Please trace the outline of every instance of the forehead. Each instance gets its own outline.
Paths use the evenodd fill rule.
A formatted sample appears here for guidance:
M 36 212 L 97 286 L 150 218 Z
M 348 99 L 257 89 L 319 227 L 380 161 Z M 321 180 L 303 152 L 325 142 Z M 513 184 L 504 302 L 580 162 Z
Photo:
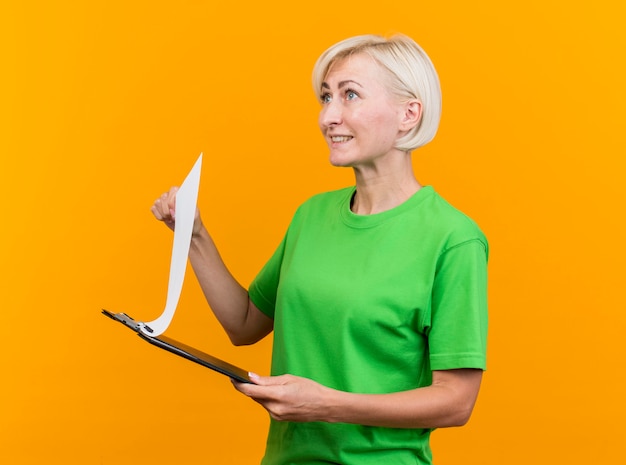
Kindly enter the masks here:
M 336 84 L 345 80 L 352 80 L 362 85 L 374 82 L 381 83 L 385 76 L 384 70 L 372 57 L 364 53 L 358 53 L 337 60 L 331 64 L 325 77 L 324 82 L 331 85 Z

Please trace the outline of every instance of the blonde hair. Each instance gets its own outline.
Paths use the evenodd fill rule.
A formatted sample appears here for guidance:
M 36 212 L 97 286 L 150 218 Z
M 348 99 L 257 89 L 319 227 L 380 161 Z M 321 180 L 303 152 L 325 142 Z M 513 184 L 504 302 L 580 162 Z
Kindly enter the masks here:
M 363 35 L 345 39 L 327 49 L 318 59 L 314 66 L 312 79 L 315 92 L 318 96 L 322 89 L 322 83 L 333 64 L 355 54 L 365 53 L 375 60 L 387 73 L 389 77 L 390 92 L 403 101 L 418 99 L 422 105 L 422 116 L 420 122 L 405 135 L 397 140 L 396 149 L 410 152 L 426 144 L 434 138 L 439 125 L 442 101 L 438 75 L 429 57 L 419 45 L 408 36 L 398 34 L 388 38 L 376 35 Z

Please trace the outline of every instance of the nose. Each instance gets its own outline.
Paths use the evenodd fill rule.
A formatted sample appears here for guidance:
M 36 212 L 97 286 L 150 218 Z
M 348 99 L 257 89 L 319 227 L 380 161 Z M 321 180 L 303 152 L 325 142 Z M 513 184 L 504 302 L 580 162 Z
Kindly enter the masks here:
M 319 125 L 322 130 L 341 124 L 342 120 L 342 110 L 340 102 L 334 101 L 330 101 L 323 106 L 320 112 L 319 119 Z

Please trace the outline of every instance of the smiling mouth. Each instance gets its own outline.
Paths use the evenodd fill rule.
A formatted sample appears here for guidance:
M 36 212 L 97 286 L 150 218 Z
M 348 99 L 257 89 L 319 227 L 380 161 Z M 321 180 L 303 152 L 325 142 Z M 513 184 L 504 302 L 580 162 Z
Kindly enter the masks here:
M 346 142 L 352 139 L 354 137 L 350 136 L 333 136 L 330 138 L 333 143 L 339 143 Z

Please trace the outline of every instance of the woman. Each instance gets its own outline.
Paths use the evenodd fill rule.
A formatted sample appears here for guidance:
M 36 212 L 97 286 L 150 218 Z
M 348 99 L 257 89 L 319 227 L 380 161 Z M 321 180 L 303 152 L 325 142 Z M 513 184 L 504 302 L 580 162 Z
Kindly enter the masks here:
M 422 186 L 414 176 L 410 153 L 434 138 L 439 121 L 441 101 L 438 77 L 427 55 L 408 37 L 399 35 L 388 39 L 377 36 L 358 36 L 336 44 L 319 57 L 312 77 L 321 102 L 319 126 L 329 146 L 332 165 L 353 168 L 356 186 L 314 196 L 298 209 L 280 246 L 246 291 L 227 270 L 197 213 L 189 257 L 211 308 L 234 344 L 253 344 L 274 330 L 272 377 L 250 374 L 254 384 L 234 383 L 236 388 L 262 405 L 272 416 L 264 464 L 431 464 L 429 437 L 434 428 L 462 425 L 468 421 L 478 393 L 485 364 L 487 322 L 486 271 L 488 248 L 486 239 L 474 222 L 443 200 L 430 186 Z M 152 208 L 153 214 L 173 227 L 175 188 L 158 199 Z

